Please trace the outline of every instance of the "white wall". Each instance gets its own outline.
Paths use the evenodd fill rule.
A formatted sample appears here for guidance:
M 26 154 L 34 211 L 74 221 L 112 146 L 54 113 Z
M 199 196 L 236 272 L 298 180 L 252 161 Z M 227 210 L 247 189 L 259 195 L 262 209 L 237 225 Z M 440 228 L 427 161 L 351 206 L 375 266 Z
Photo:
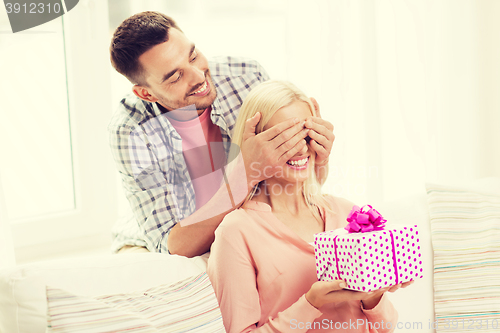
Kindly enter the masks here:
M 309 10 L 303 10 L 301 2 L 291 0 L 289 8 L 291 16 L 298 17 L 305 23 L 295 28 L 303 31 L 293 48 L 298 51 L 292 58 L 297 60 L 289 66 L 291 81 L 302 83 L 309 94 L 316 96 L 323 110 L 322 115 L 335 125 L 336 140 L 332 156 L 331 175 L 325 187 L 327 191 L 346 196 L 355 202 L 370 203 L 393 199 L 422 191 L 425 181 L 452 183 L 484 177 L 499 175 L 498 159 L 500 155 L 499 133 L 500 96 L 496 93 L 500 81 L 498 57 L 500 23 L 496 19 L 500 13 L 498 1 L 402 1 L 382 0 L 378 1 L 313 1 L 308 4 Z M 299 52 L 301 44 L 307 52 Z M 315 36 L 311 39 L 299 38 L 305 36 Z
M 375 203 L 422 191 L 424 181 L 453 182 L 489 176 L 500 176 L 500 93 L 500 45 L 500 3 L 494 0 L 474 1 L 470 0 L 418 1 L 381 0 L 377 1 L 319 0 L 306 2 L 297 0 L 245 1 L 214 0 L 158 1 L 109 1 L 120 6 L 112 14 L 123 19 L 137 11 L 149 9 L 160 10 L 174 17 L 190 39 L 208 56 L 223 54 L 252 57 L 260 61 L 273 78 L 290 80 L 319 101 L 323 117 L 334 124 L 336 138 L 331 158 L 330 175 L 324 191 L 346 197 L 358 203 Z M 112 207 L 114 214 L 104 215 L 93 209 L 94 215 L 85 216 L 74 230 L 70 228 L 64 234 L 51 223 L 33 229 L 26 225 L 14 226 L 15 239 L 24 246 L 29 238 L 46 250 L 45 244 L 55 235 L 63 239 L 59 247 L 54 247 L 59 253 L 72 247 L 88 248 L 91 227 L 105 240 L 116 215 L 116 194 L 122 198 L 121 207 L 125 207 L 107 145 L 106 125 L 122 94 L 130 89 L 129 82 L 111 70 L 107 50 L 114 26 L 107 27 L 106 16 L 105 2 L 82 1 L 66 17 L 81 15 L 71 42 L 72 83 L 74 140 L 84 144 L 86 139 L 93 140 L 92 145 L 76 149 L 77 174 L 99 175 L 104 181 L 77 181 L 75 185 L 85 193 L 109 193 L 101 199 L 89 197 L 89 201 Z M 84 118 L 88 112 L 99 112 L 98 122 Z M 76 235 L 81 235 L 79 242 L 70 239 Z
M 253 57 L 263 64 L 273 78 L 290 80 L 319 101 L 323 117 L 334 124 L 336 137 L 332 154 L 329 179 L 324 188 L 327 192 L 343 196 L 359 203 L 384 201 L 422 191 L 424 182 L 454 182 L 498 175 L 500 150 L 498 131 L 500 98 L 495 93 L 500 81 L 498 59 L 499 24 L 495 18 L 500 14 L 498 2 L 492 1 L 453 0 L 439 1 L 401 1 L 391 0 L 369 1 L 318 0 L 306 2 L 297 0 L 283 1 L 207 1 L 189 0 L 181 4 L 171 1 L 161 2 L 131 0 L 130 10 L 135 13 L 144 10 L 159 10 L 174 17 L 186 34 L 207 55 L 231 54 Z

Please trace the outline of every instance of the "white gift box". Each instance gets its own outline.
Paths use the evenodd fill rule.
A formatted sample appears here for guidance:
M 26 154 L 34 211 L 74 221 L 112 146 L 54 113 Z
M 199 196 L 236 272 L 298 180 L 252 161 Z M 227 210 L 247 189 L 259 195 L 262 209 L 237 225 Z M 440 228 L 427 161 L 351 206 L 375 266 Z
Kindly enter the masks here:
M 315 247 L 317 272 L 318 280 L 322 281 L 345 280 L 348 289 L 368 292 L 423 277 L 423 268 L 417 226 L 404 227 L 368 232 L 350 233 L 343 229 L 322 232 L 315 235 Z

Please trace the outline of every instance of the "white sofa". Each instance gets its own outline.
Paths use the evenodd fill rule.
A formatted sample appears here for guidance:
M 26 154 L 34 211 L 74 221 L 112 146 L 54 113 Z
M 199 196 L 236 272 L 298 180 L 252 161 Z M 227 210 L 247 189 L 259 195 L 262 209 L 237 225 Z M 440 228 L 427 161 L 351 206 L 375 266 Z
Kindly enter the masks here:
M 201 257 L 190 259 L 182 257 L 151 253 L 133 253 L 94 257 L 77 258 L 68 260 L 60 260 L 23 265 L 0 271 L 0 333 L 44 333 L 47 325 L 47 310 L 46 285 L 63 289 L 78 295 L 93 296 L 139 291 L 159 285 L 174 282 L 203 272 L 207 262 Z M 424 278 L 417 281 L 410 287 L 389 295 L 398 310 L 400 326 L 404 332 L 434 332 L 429 323 L 434 321 L 433 288 L 433 262 L 429 218 L 425 193 L 418 196 L 406 198 L 396 202 L 383 204 L 376 207 L 388 220 L 390 224 L 411 225 L 418 225 L 421 237 L 424 261 Z

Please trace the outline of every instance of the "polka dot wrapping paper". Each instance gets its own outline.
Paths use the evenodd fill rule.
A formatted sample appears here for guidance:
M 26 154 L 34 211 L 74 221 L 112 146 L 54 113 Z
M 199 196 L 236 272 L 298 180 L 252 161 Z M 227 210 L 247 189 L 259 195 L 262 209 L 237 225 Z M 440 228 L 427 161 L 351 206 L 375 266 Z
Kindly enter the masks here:
M 348 289 L 368 292 L 423 277 L 423 265 L 417 226 L 396 228 L 369 232 L 349 233 L 345 230 L 340 229 L 323 232 L 315 235 L 315 249 L 318 280 L 329 281 L 343 279 L 346 283 Z

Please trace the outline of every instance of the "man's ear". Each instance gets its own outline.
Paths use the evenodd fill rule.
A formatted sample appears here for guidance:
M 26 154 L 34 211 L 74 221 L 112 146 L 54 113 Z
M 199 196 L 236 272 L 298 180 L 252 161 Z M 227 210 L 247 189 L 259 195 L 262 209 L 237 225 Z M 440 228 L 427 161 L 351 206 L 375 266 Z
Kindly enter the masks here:
M 149 90 L 145 87 L 140 85 L 134 85 L 132 88 L 133 91 L 135 95 L 141 99 L 146 101 L 155 103 L 159 99 L 150 94 Z

